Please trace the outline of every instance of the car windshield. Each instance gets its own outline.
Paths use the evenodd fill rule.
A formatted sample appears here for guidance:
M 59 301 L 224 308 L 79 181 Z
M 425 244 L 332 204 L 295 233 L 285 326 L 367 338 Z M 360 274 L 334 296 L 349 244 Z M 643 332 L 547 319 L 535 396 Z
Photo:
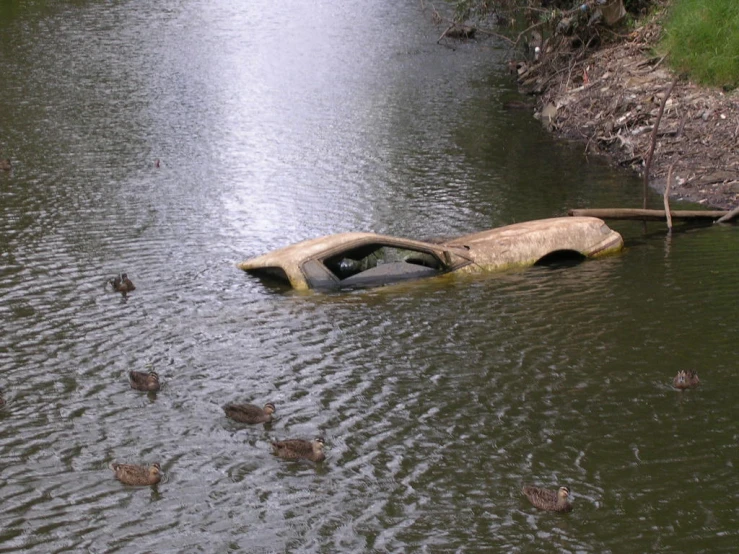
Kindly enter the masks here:
M 374 244 L 366 245 L 331 256 L 323 261 L 324 265 L 340 280 L 342 288 L 353 287 L 376 286 L 408 279 L 412 279 L 436 275 L 444 271 L 445 266 L 435 255 L 423 251 L 380 244 Z

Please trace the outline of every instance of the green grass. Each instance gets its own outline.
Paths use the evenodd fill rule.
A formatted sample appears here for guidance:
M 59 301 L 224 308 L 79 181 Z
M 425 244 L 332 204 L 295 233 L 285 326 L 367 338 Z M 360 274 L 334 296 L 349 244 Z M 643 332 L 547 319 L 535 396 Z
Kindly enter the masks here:
M 665 34 L 660 48 L 667 54 L 672 67 L 681 72 L 686 72 L 694 79 L 703 84 L 735 88 L 739 85 L 739 0 L 675 0 L 664 29 Z

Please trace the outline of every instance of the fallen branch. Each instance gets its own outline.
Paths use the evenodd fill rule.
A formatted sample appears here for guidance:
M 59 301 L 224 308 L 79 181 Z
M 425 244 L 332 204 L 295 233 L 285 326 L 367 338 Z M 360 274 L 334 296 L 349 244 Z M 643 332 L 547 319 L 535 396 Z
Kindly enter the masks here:
M 716 221 L 716 223 L 723 223 L 728 222 L 735 218 L 739 213 L 739 207 L 737 207 L 726 214 Z
M 586 216 L 595 217 L 603 219 L 622 220 L 659 221 L 666 221 L 666 212 L 663 210 L 619 208 L 607 209 L 574 209 L 568 210 L 568 216 Z M 702 221 L 703 220 L 715 220 L 730 213 L 726 211 L 706 211 L 678 210 L 670 212 L 673 219 Z

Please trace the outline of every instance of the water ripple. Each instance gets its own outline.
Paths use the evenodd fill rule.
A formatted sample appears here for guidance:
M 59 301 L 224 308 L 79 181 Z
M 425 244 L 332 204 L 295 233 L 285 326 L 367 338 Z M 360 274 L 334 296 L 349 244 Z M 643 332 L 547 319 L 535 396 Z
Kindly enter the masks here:
M 0 176 L 0 389 L 1 549 L 29 552 L 423 551 L 602 552 L 620 544 L 633 551 L 729 551 L 737 540 L 734 472 L 733 363 L 736 340 L 734 227 L 678 230 L 670 235 L 626 223 L 619 226 L 630 246 L 623 255 L 569 267 L 539 267 L 493 275 L 454 276 L 347 294 L 303 294 L 270 287 L 236 269 L 235 262 L 279 246 L 338 231 L 371 230 L 409 237 L 454 236 L 521 219 L 556 215 L 572 204 L 620 205 L 632 201 L 639 184 L 548 141 L 534 121 L 512 123 L 497 107 L 501 91 L 513 92 L 491 65 L 503 55 L 493 40 L 441 49 L 437 31 L 414 6 L 289 5 L 290 17 L 272 7 L 187 1 L 150 8 L 123 4 L 22 7 L 8 11 L 6 55 L 0 57 L 4 152 L 13 157 L 14 171 Z M 568 515 L 537 512 L 519 492 L 523 482 L 572 489 L 576 509 Z M 280 460 L 270 452 L 273 439 L 324 436 L 327 460 L 320 464 Z M 107 468 L 112 461 L 161 465 L 166 477 L 156 487 L 126 487 Z M 232 401 L 277 404 L 274 422 L 250 427 L 226 419 L 222 406 Z M 164 383 L 158 394 L 132 391 L 126 375 L 131 370 L 156 369 Z M 670 380 L 679 368 L 698 368 L 703 384 L 696 391 L 673 391 Z M 104 285 L 109 277 L 126 271 L 138 287 L 125 298 Z

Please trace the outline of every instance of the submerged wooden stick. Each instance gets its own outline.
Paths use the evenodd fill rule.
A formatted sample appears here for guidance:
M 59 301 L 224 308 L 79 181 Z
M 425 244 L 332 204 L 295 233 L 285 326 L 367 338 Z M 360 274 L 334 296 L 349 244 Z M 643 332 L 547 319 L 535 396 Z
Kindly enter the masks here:
M 603 209 L 572 209 L 568 211 L 568 216 L 586 216 L 595 217 L 603 219 L 626 220 L 659 221 L 666 221 L 666 212 L 663 210 L 641 209 L 615 208 L 611 209 L 605 208 Z M 708 211 L 676 210 L 671 212 L 672 219 L 691 220 L 715 220 L 730 213 L 726 211 Z
M 665 209 L 668 230 L 672 231 L 672 219 L 670 211 L 668 194 L 671 186 L 674 166 L 674 163 L 669 166 L 667 181 L 665 189 L 663 196 L 663 201 Z

